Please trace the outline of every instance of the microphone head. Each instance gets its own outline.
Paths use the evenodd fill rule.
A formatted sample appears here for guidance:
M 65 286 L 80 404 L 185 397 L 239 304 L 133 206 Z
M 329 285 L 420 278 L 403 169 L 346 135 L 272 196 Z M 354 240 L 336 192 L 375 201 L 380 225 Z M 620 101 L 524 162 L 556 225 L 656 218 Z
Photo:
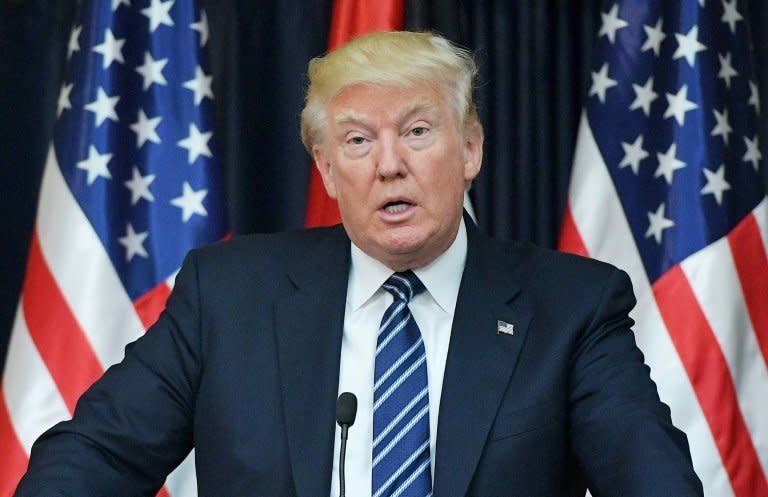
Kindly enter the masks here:
M 341 426 L 345 425 L 348 426 L 352 426 L 355 420 L 357 407 L 357 399 L 355 395 L 349 392 L 344 392 L 338 397 L 336 408 L 336 417 L 337 423 Z

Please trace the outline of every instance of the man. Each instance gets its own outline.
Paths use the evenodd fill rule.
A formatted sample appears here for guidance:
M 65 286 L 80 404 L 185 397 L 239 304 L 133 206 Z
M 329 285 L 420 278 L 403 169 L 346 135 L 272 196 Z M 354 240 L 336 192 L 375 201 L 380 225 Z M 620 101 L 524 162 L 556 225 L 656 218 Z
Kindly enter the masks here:
M 17 497 L 151 495 L 194 445 L 200 496 L 337 496 L 339 446 L 333 418 L 337 393 L 355 392 L 361 408 L 350 431 L 346 481 L 349 496 L 583 496 L 587 485 L 595 496 L 699 496 L 703 490 L 692 468 L 685 436 L 673 427 L 633 339 L 628 314 L 634 303 L 628 276 L 609 265 L 519 244 L 500 245 L 483 236 L 462 213 L 463 190 L 481 168 L 483 134 L 471 96 L 475 67 L 469 54 L 430 34 L 384 33 L 365 36 L 309 64 L 310 85 L 302 118 L 302 136 L 317 165 L 329 195 L 338 201 L 344 227 L 241 238 L 189 254 L 164 313 L 148 334 L 127 348 L 124 361 L 111 369 L 81 398 L 72 421 L 61 423 L 42 436 L 33 449 L 28 472 L 17 490 Z

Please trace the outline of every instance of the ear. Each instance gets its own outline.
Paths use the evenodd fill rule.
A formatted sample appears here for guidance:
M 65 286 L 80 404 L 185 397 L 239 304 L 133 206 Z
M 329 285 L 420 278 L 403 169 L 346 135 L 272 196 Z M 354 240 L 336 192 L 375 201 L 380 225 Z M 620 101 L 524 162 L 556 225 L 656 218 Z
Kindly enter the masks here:
M 482 162 L 484 137 L 482 128 L 480 124 L 476 122 L 465 126 L 463 147 L 464 155 L 464 177 L 465 181 L 472 181 L 478 174 L 480 170 Z
M 320 174 L 326 191 L 329 197 L 333 199 L 337 199 L 337 195 L 335 181 L 333 175 L 333 169 L 331 164 L 321 146 L 317 145 L 312 147 L 314 163 Z

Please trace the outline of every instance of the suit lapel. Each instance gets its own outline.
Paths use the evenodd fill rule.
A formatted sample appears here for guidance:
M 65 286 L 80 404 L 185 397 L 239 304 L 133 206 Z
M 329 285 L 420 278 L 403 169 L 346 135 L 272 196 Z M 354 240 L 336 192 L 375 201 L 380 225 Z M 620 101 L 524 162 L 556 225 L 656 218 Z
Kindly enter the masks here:
M 520 290 L 515 277 L 517 261 L 482 234 L 468 220 L 468 255 L 458 297 L 443 383 L 437 438 L 434 487 L 435 497 L 461 497 L 465 495 L 481 454 L 485 441 L 525 340 L 531 317 L 528 311 L 514 307 L 514 298 Z M 499 333 L 498 328 L 506 323 L 513 325 L 513 332 L 505 326 L 506 333 Z
M 293 289 L 276 301 L 275 308 L 275 331 L 277 338 L 287 438 L 296 494 L 300 497 L 314 497 L 329 494 L 335 426 L 335 404 L 338 386 L 339 364 L 349 266 L 349 243 L 341 228 L 335 228 L 339 232 L 321 241 L 313 252 L 299 260 L 289 274 Z

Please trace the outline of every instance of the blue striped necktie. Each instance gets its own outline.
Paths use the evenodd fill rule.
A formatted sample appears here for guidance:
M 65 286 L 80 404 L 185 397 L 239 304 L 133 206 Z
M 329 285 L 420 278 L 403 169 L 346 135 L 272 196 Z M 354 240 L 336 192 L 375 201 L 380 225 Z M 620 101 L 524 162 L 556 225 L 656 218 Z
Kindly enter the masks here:
M 394 274 L 384 283 L 383 288 L 393 295 L 394 300 L 385 312 L 380 326 L 376 351 L 374 395 L 372 497 L 431 497 L 432 488 L 430 462 L 429 401 L 425 346 L 419 329 L 407 305 L 411 298 L 426 288 L 412 271 Z

